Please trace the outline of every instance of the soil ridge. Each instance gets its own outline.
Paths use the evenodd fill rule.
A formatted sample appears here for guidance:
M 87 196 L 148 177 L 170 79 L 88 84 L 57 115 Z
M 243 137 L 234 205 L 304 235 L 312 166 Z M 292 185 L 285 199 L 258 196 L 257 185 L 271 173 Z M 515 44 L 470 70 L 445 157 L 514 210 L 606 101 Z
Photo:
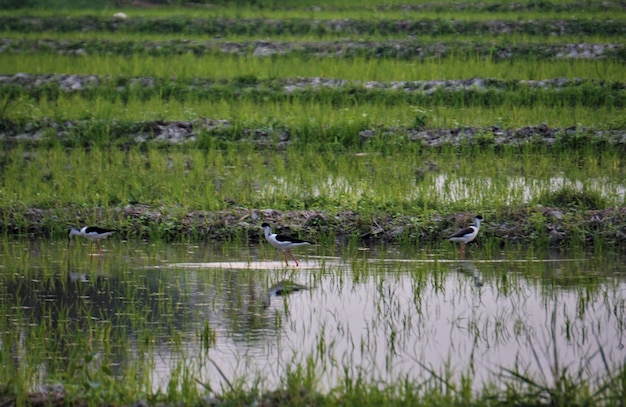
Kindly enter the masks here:
M 472 223 L 475 213 L 431 213 L 427 215 L 394 215 L 382 213 L 365 216 L 355 211 L 345 210 L 334 213 L 318 210 L 285 211 L 268 208 L 264 209 L 234 208 L 217 211 L 193 210 L 182 211 L 178 208 L 134 204 L 125 206 L 106 208 L 26 208 L 14 209 L 0 208 L 0 214 L 4 220 L 1 226 L 3 232 L 13 237 L 44 238 L 64 236 L 68 226 L 98 224 L 120 229 L 119 235 L 129 239 L 163 239 L 169 241 L 190 239 L 199 241 L 257 243 L 262 239 L 260 225 L 264 222 L 271 223 L 279 233 L 310 237 L 333 236 L 339 245 L 354 241 L 366 245 L 407 243 L 426 246 L 437 245 L 444 241 L 461 226 Z M 493 241 L 501 245 L 537 245 L 560 247 L 574 242 L 589 248 L 601 244 L 618 247 L 626 243 L 626 207 L 595 210 L 538 206 L 534 207 L 502 209 L 481 214 L 486 218 L 481 227 L 481 240 Z

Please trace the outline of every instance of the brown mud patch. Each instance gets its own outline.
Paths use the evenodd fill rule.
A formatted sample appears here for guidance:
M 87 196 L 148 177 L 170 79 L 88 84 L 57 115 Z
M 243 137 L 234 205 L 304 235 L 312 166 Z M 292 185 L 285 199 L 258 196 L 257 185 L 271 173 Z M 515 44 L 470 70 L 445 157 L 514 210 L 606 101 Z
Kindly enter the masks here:
M 119 228 L 121 237 L 128 239 L 162 239 L 169 241 L 188 239 L 200 241 L 258 243 L 262 237 L 260 226 L 262 222 L 270 222 L 278 233 L 296 236 L 305 236 L 313 240 L 317 237 L 333 237 L 338 245 L 356 241 L 361 245 L 393 244 L 438 245 L 461 226 L 472 223 L 474 213 L 431 214 L 427 216 L 392 215 L 383 213 L 366 217 L 354 211 L 331 213 L 313 210 L 293 211 L 282 211 L 271 209 L 235 209 L 219 211 L 191 211 L 181 214 L 179 208 L 157 208 L 144 205 L 128 205 L 124 207 L 80 209 L 75 208 L 2 210 L 2 231 L 13 237 L 43 238 L 64 236 L 66 227 L 93 224 Z M 483 214 L 486 220 L 481 227 L 481 240 L 487 239 L 503 245 L 530 245 L 537 244 L 559 247 L 575 242 L 592 248 L 595 244 L 622 245 L 626 240 L 626 208 L 591 210 L 536 207 L 530 208 L 501 210 Z

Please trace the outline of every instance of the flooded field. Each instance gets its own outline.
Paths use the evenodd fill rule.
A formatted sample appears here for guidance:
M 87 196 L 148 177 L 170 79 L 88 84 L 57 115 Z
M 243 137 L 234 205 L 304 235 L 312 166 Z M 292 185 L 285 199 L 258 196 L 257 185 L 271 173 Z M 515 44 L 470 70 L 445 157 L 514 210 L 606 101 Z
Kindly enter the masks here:
M 466 260 L 460 260 L 456 252 L 443 250 L 430 252 L 411 247 L 359 248 L 329 253 L 319 246 L 296 251 L 301 267 L 285 267 L 281 257 L 268 245 L 246 247 L 130 242 L 112 239 L 103 242 L 104 256 L 90 256 L 88 243 L 59 241 L 5 242 L 0 260 L 0 355 L 6 367 L 27 376 L 32 389 L 50 383 L 107 374 L 148 390 L 163 390 L 191 379 L 217 392 L 232 387 L 275 389 L 291 374 L 308 375 L 323 389 L 332 389 L 347 379 L 383 384 L 407 379 L 416 382 L 441 379 L 459 383 L 468 377 L 475 391 L 492 382 L 499 385 L 514 372 L 551 385 L 554 371 L 564 370 L 594 382 L 625 361 L 624 336 L 626 281 L 623 257 L 606 253 L 599 259 L 579 253 L 558 252 L 526 253 L 518 252 L 486 253 L 478 246 L 469 246 Z

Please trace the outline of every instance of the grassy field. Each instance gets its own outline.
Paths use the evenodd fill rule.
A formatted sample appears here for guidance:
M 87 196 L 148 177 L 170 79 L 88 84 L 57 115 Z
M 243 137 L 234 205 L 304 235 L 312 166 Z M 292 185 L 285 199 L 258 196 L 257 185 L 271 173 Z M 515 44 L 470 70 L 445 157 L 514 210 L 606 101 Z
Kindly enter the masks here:
M 317 33 L 323 38 L 364 41 L 383 56 L 376 58 L 362 50 L 346 55 L 332 42 L 315 44 L 335 50 L 319 56 L 301 51 L 283 53 L 282 49 L 316 36 L 311 31 L 296 35 L 271 30 L 271 20 L 286 12 L 303 19 L 299 24 L 310 24 L 308 4 L 263 8 L 263 23 L 238 34 L 229 27 L 248 24 L 248 16 L 260 8 L 242 5 L 207 8 L 148 8 L 129 10 L 129 20 L 111 20 L 111 10 L 71 9 L 64 18 L 48 9 L 26 9 L 1 13 L 14 27 L 4 33 L 8 46 L 0 55 L 2 101 L 0 127 L 13 137 L 4 152 L 2 200 L 8 220 L 15 208 L 98 207 L 113 208 L 130 204 L 173 205 L 173 211 L 271 207 L 283 210 L 357 211 L 369 217 L 403 213 L 428 216 L 434 210 L 446 215 L 466 209 L 498 212 L 547 204 L 538 198 L 568 187 L 596 202 L 579 209 L 603 209 L 623 206 L 623 144 L 592 141 L 584 129 L 618 131 L 625 129 L 626 77 L 620 53 L 597 57 L 550 57 L 541 50 L 548 44 L 566 46 L 580 38 L 564 29 L 557 35 L 528 30 L 535 18 L 555 13 L 568 24 L 579 19 L 570 10 L 585 12 L 587 30 L 597 32 L 587 39 L 603 47 L 619 42 L 620 33 L 600 32 L 608 10 L 564 2 L 548 10 L 521 3 L 510 9 L 486 10 L 481 3 L 470 3 L 445 11 L 422 4 L 442 22 L 485 20 L 504 28 L 464 35 L 440 33 L 409 39 L 410 46 L 442 46 L 447 50 L 439 55 L 417 58 L 393 56 L 383 38 L 408 37 L 396 14 L 399 5 L 321 6 L 323 11 L 342 13 L 351 24 Z M 206 22 L 213 18 L 225 24 L 223 37 L 240 39 L 281 38 L 274 55 L 257 56 L 256 44 L 235 53 L 219 48 L 222 40 L 214 40 L 215 49 L 191 48 L 181 21 Z M 211 131 L 200 130 L 194 140 L 180 146 L 146 145 L 141 141 L 156 123 L 210 119 L 224 123 Z M 488 128 L 511 129 L 541 125 L 558 129 L 553 147 L 500 148 Z M 410 139 L 417 130 L 479 128 L 476 143 L 430 150 Z M 506 58 L 471 52 L 472 47 L 487 49 L 524 43 L 524 50 L 512 48 Z M 85 75 L 78 88 L 69 78 L 49 81 L 51 75 Z M 441 180 L 465 191 L 453 199 Z M 266 154 L 278 147 L 282 153 L 273 156 L 282 164 L 272 166 Z M 91 157 L 108 157 L 96 168 L 89 168 Z M 319 165 L 339 160 L 347 162 L 347 168 Z M 536 177 L 542 180 L 522 192 L 517 183 L 528 184 Z M 116 172 L 130 164 L 140 169 L 130 174 Z M 547 165 L 521 164 L 524 155 Z M 378 173 L 357 170 L 359 160 L 364 167 L 383 169 Z M 20 133 L 37 128 L 37 141 Z M 398 182 L 388 183 L 389 168 L 397 174 Z M 507 30 L 515 24 L 524 21 L 524 30 Z M 22 74 L 37 75 L 29 83 L 19 78 Z M 517 19 L 518 6 L 530 17 Z M 481 175 L 472 181 L 463 177 L 468 173 Z M 385 20 L 393 22 L 383 30 L 377 29 Z M 374 13 L 376 17 L 360 18 L 361 12 Z M 580 199 L 563 204 L 578 208 Z M 37 31 L 20 31 L 39 23 Z M 356 21 L 361 21 L 354 32 L 348 27 Z M 77 172 L 68 178 L 67 165 Z M 466 153 L 477 160 L 463 162 Z M 621 13 L 613 13 L 613 20 L 620 21 Z M 280 147 L 284 136 L 288 147 Z M 203 38 L 191 33 L 189 39 Z
M 419 118 L 418 125 L 433 128 L 468 126 L 513 128 L 544 123 L 554 127 L 582 126 L 603 129 L 619 129 L 624 127 L 624 110 L 626 95 L 622 86 L 625 74 L 620 62 L 607 60 L 583 61 L 538 61 L 532 64 L 514 64 L 470 58 L 451 58 L 416 62 L 389 60 L 315 58 L 290 56 L 262 59 L 251 57 L 210 55 L 202 56 L 187 55 L 176 57 L 135 55 L 130 57 L 103 55 L 77 57 L 45 54 L 41 55 L 0 55 L 0 61 L 9 75 L 27 72 L 32 74 L 99 75 L 101 84 L 78 91 L 66 91 L 54 84 L 30 88 L 12 84 L 0 85 L 4 90 L 4 118 L 15 122 L 36 121 L 43 117 L 65 120 L 86 119 L 129 122 L 151 120 L 190 120 L 203 117 L 233 121 L 240 128 L 271 125 L 288 129 L 294 134 L 317 133 L 308 140 L 319 140 L 324 128 L 341 129 L 345 133 L 386 125 L 413 127 Z M 485 77 L 485 87 L 436 89 L 436 82 L 428 92 L 419 92 L 423 81 L 468 80 Z M 308 81 L 287 91 L 294 79 L 320 77 L 341 81 L 337 85 L 317 86 Z M 529 86 L 525 81 L 551 80 L 555 78 L 570 78 L 571 82 L 564 86 Z M 132 85 L 135 80 L 147 77 L 155 83 L 148 87 Z M 394 89 L 398 81 L 406 82 L 399 90 Z
M 346 58 L 318 58 L 294 55 L 283 56 L 277 55 L 270 58 L 260 58 L 252 56 L 206 55 L 198 56 L 191 54 L 177 56 L 173 61 L 171 55 L 156 56 L 137 53 L 129 55 L 114 55 L 100 54 L 85 56 L 71 56 L 46 53 L 18 55 L 4 54 L 0 56 L 4 74 L 13 74 L 22 72 L 36 74 L 85 74 L 118 77 L 149 76 L 159 78 L 175 78 L 182 81 L 200 77 L 206 80 L 216 80 L 251 77 L 261 80 L 306 77 L 316 77 L 333 78 L 354 81 L 406 81 L 487 78 L 497 80 L 539 80 L 557 78 L 574 78 L 621 84 L 626 80 L 621 61 L 604 59 L 594 60 L 575 59 L 566 61 L 550 60 L 541 60 L 524 63 L 505 62 L 470 56 L 451 56 L 447 58 L 406 61 L 387 59 L 376 60 L 362 57 Z
M 580 154 L 575 162 L 562 163 L 570 154 L 519 153 L 512 150 L 506 153 L 482 153 L 480 163 L 463 160 L 454 150 L 430 154 L 411 151 L 389 154 L 372 153 L 363 155 L 348 153 L 308 151 L 292 151 L 264 156 L 243 149 L 171 151 L 166 153 L 156 148 L 135 148 L 125 153 L 101 147 L 88 151 L 58 147 L 30 154 L 17 149 L 5 158 L 3 168 L 4 190 L 0 200 L 1 207 L 14 207 L 26 202 L 43 209 L 62 208 L 78 203 L 87 207 L 110 207 L 136 202 L 157 207 L 175 207 L 188 209 L 224 210 L 233 207 L 256 208 L 269 207 L 281 210 L 314 210 L 322 208 L 334 211 L 356 210 L 372 216 L 379 210 L 416 216 L 434 210 L 444 213 L 463 211 L 467 206 L 479 211 L 551 204 L 543 199 L 554 187 L 578 189 L 597 194 L 597 202 L 591 206 L 595 209 L 625 206 L 624 196 L 616 187 L 621 188 L 622 174 L 613 169 L 622 165 L 622 153 L 605 153 L 600 160 L 591 150 Z

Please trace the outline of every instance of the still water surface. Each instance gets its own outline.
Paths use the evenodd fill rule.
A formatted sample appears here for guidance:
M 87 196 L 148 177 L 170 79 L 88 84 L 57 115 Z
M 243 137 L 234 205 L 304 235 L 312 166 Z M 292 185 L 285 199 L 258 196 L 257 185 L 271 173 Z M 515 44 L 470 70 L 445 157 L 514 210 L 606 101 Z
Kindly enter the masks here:
M 217 390 L 240 379 L 249 387 L 258 382 L 264 388 L 273 389 L 299 364 L 313 366 L 321 389 L 332 389 L 348 377 L 389 384 L 400 379 L 428 380 L 435 373 L 460 380 L 460 374 L 471 375 L 477 389 L 512 369 L 551 384 L 554 364 L 595 381 L 607 373 L 605 369 L 625 362 L 624 325 L 626 314 L 626 268 L 622 257 L 606 254 L 602 260 L 579 253 L 486 253 L 473 246 L 464 261 L 451 251 L 427 252 L 419 249 L 394 247 L 354 250 L 349 253 L 322 253 L 322 249 L 299 250 L 300 268 L 286 267 L 270 246 L 237 247 L 112 241 L 104 241 L 105 255 L 90 257 L 88 244 L 59 242 L 5 242 L 0 269 L 0 286 L 3 338 L 19 331 L 21 346 L 3 347 L 16 364 L 34 363 L 40 373 L 32 385 L 37 385 L 62 371 L 73 359 L 89 352 L 121 378 L 130 372 L 145 374 L 147 387 L 164 390 L 173 377 L 189 376 Z M 288 294 L 279 291 L 287 282 L 307 287 Z

